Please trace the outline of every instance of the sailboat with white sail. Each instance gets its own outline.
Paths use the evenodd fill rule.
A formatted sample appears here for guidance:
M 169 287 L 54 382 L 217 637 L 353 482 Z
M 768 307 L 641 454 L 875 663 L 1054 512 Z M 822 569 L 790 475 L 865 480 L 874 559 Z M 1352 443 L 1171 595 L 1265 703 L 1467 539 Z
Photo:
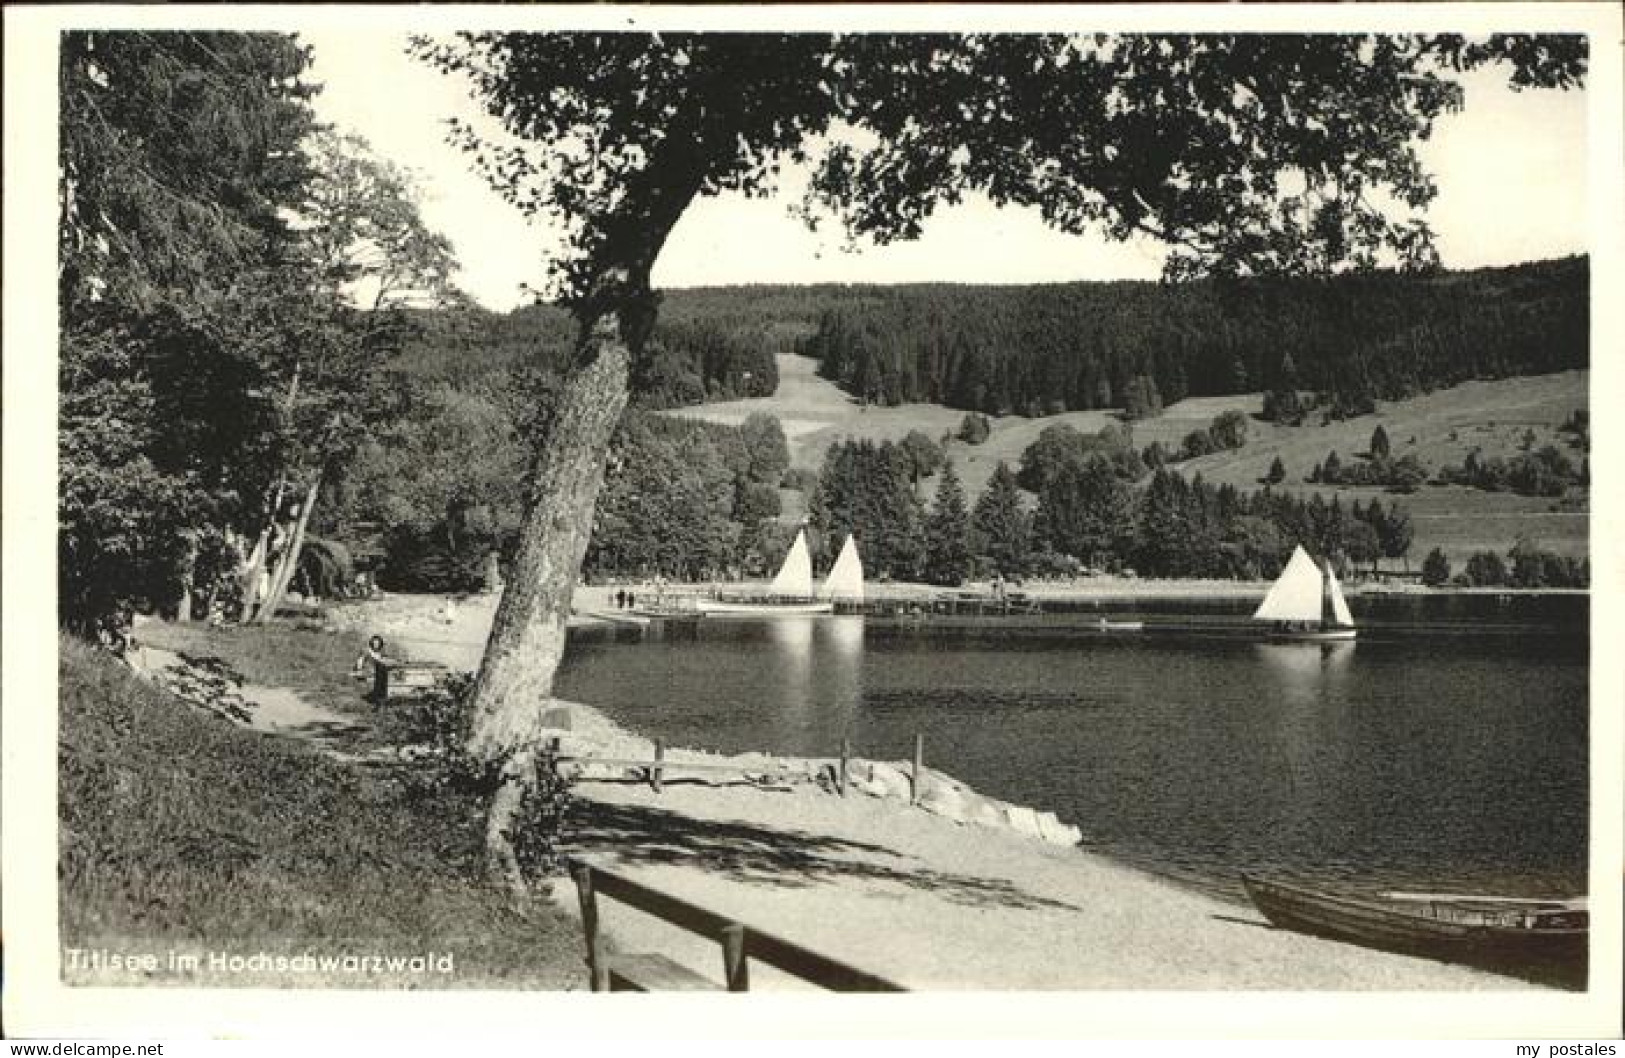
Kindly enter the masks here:
M 819 598 L 835 603 L 861 603 L 864 598 L 864 571 L 854 537 L 848 534 L 836 559 L 818 593 Z
M 863 589 L 862 565 L 853 539 L 849 536 L 829 576 L 815 594 L 811 560 L 804 532 L 800 530 L 778 572 L 763 594 L 734 594 L 696 600 L 696 609 L 702 613 L 727 616 L 792 616 L 832 614 L 837 601 L 861 601 Z
M 1354 620 L 1329 561 L 1320 565 L 1299 545 L 1294 551 L 1285 568 L 1253 615 L 1254 620 L 1271 623 L 1268 635 L 1272 638 L 1305 641 L 1351 641 L 1358 635 Z

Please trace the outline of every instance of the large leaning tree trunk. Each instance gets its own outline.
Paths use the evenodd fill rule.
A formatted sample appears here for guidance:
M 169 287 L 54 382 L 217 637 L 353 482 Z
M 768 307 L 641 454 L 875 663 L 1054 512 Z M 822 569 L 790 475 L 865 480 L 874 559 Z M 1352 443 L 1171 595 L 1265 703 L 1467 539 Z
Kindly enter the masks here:
M 611 439 L 629 398 L 631 377 L 656 318 L 657 298 L 649 284 L 654 262 L 675 224 L 700 188 L 705 172 L 705 152 L 694 149 L 677 163 L 653 167 L 617 212 L 602 222 L 604 258 L 572 307 L 580 327 L 574 367 L 563 386 L 538 463 L 519 545 L 470 698 L 470 750 L 484 760 L 502 763 L 502 779 L 489 807 L 486 838 L 488 867 L 493 879 L 522 894 L 527 885 L 515 854 L 514 829 L 526 792 L 535 785 L 543 715 L 549 710 L 554 676 L 564 649 L 572 596 L 590 537 Z
M 523 799 L 535 779 L 542 716 L 551 701 L 553 678 L 564 649 L 574 586 L 589 541 L 597 497 L 604 479 L 604 456 L 628 398 L 630 352 L 612 315 L 596 320 L 585 340 L 586 361 L 564 385 L 547 444 L 540 455 L 530 507 L 522 526 L 512 576 L 504 590 L 471 699 L 470 751 L 483 759 L 502 762 L 502 780 L 493 797 L 487 820 L 487 849 L 491 874 L 517 892 L 525 888 L 511 833 Z

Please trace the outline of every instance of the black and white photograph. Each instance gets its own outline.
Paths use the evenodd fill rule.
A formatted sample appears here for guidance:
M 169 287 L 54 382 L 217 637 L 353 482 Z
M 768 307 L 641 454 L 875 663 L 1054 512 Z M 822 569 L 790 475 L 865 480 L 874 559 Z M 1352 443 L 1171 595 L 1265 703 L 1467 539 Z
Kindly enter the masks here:
M 1621 11 L 1611 3 L 1104 6 L 120 7 L 6 10 L 5 1025 L 14 1036 L 254 1034 L 299 1011 L 400 1033 L 476 1002 L 564 1019 L 577 1033 L 842 1034 L 829 1009 L 900 1036 L 1050 1017 L 1057 1035 L 1614 1037 L 1621 1021 L 1621 664 L 1618 436 L 1605 410 L 1621 389 Z M 591 992 L 766 992 L 729 1008 L 691 995 L 589 1002 Z

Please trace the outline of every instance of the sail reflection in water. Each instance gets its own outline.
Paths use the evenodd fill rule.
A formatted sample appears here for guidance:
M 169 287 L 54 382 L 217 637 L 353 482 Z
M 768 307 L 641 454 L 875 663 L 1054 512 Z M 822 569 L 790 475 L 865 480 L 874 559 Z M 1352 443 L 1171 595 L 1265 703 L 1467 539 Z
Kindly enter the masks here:
M 811 702 L 811 685 L 813 666 L 813 647 L 815 619 L 807 617 L 784 617 L 765 623 L 767 636 L 773 648 L 772 657 L 776 671 L 771 692 L 791 717 L 798 719 L 804 716 Z
M 1275 678 L 1277 687 L 1282 695 L 1296 701 L 1310 701 L 1321 697 L 1327 688 L 1337 685 L 1347 675 L 1357 645 L 1353 642 L 1273 642 L 1253 644 L 1253 649 L 1266 671 Z

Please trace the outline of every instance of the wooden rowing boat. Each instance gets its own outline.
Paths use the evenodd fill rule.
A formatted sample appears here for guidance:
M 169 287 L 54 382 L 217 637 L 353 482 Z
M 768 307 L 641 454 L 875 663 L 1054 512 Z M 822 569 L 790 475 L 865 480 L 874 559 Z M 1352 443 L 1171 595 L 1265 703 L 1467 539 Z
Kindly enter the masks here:
M 1498 897 L 1394 893 L 1368 896 L 1333 893 L 1279 881 L 1243 875 L 1244 886 L 1254 904 L 1274 926 L 1357 944 L 1511 972 L 1554 971 L 1567 978 L 1576 970 L 1584 977 L 1590 917 L 1584 901 L 1536 900 Z

